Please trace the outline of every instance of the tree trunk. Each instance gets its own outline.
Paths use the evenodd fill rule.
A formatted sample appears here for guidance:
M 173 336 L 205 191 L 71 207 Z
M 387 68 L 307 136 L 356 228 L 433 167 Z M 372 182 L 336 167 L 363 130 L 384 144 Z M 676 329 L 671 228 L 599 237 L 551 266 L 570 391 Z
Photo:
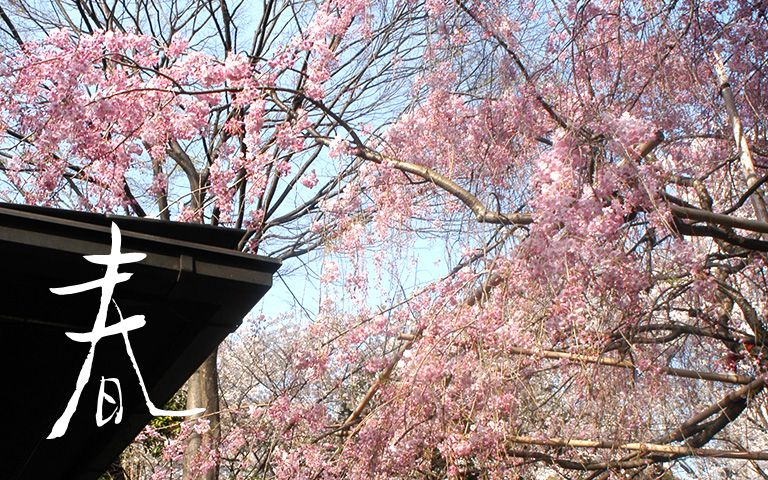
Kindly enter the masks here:
M 202 417 L 210 421 L 210 429 L 201 435 L 193 431 L 185 450 L 183 466 L 183 480 L 218 480 L 218 459 L 214 468 L 202 474 L 196 474 L 195 464 L 199 464 L 202 460 L 201 455 L 207 459 L 211 457 L 218 457 L 218 451 L 220 440 L 220 424 L 218 388 L 217 351 L 214 351 L 190 378 L 188 382 L 187 403 L 186 408 L 190 409 L 203 407 L 207 410 L 197 418 Z
M 748 141 L 744 132 L 740 117 L 737 108 L 734 94 L 727 75 L 725 71 L 725 66 L 719 54 L 714 52 L 716 62 L 715 65 L 720 84 L 719 86 L 721 94 L 724 100 L 733 132 L 735 144 L 737 148 L 743 172 L 746 182 L 748 188 L 757 188 L 750 198 L 752 204 L 757 218 L 760 222 L 768 223 L 768 210 L 761 189 L 757 186 L 758 178 Z

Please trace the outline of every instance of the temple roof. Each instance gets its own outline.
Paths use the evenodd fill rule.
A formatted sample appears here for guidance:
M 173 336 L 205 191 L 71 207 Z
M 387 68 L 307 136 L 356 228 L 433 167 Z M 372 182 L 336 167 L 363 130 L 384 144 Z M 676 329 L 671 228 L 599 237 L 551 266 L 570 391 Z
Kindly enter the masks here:
M 149 396 L 156 406 L 162 407 L 266 293 L 280 262 L 269 258 L 241 253 L 235 249 L 245 231 L 218 227 L 5 204 L 0 204 L 0 361 L 5 384 L 0 390 L 0 414 L 5 432 L 0 443 L 4 479 L 97 479 L 151 419 L 121 334 L 103 338 L 96 344 L 92 371 L 64 436 L 55 440 L 46 438 L 70 399 L 91 344 L 68 339 L 66 332 L 86 333 L 93 329 L 100 302 L 100 288 L 72 295 L 54 295 L 48 288 L 69 286 L 103 278 L 106 267 L 87 262 L 82 256 L 108 254 L 111 246 L 110 226 L 114 221 L 122 235 L 122 252 L 140 252 L 148 255 L 140 262 L 121 265 L 119 271 L 134 273 L 131 279 L 117 285 L 113 297 L 124 317 L 144 314 L 147 324 L 127 334 Z M 95 419 L 100 377 L 120 379 L 124 411 L 122 421 L 97 427 Z M 115 309 L 110 307 L 107 326 L 120 320 Z

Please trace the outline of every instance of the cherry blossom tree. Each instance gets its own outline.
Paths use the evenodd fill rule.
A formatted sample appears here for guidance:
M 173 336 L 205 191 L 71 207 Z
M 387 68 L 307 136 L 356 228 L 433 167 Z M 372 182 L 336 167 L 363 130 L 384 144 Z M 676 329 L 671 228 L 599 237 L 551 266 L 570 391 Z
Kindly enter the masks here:
M 41 11 L 28 4 L 10 5 L 1 11 L 11 45 L 3 51 L 3 89 L 9 101 L 3 108 L 4 170 L 7 174 L 6 200 L 100 211 L 111 211 L 246 228 L 241 248 L 287 259 L 312 252 L 328 233 L 310 227 L 320 214 L 319 204 L 340 195 L 345 185 L 355 179 L 361 160 L 337 157 L 328 162 L 324 145 L 302 137 L 305 127 L 331 141 L 336 135 L 335 111 L 343 114 L 347 122 L 367 121 L 376 103 L 387 104 L 420 44 L 417 36 L 403 42 L 404 29 L 419 23 L 404 6 L 388 14 L 386 19 L 365 19 L 352 25 L 352 18 L 365 13 L 365 5 L 345 5 L 342 13 L 330 5 L 313 12 L 298 11 L 296 5 L 264 2 L 260 19 L 250 18 L 241 5 L 211 7 L 207 1 L 191 5 L 164 6 L 124 3 L 107 10 L 87 5 Z M 208 408 L 213 429 L 204 443 L 216 443 L 219 406 L 215 355 L 206 362 L 189 384 L 188 404 Z M 253 29 L 252 38 L 238 41 L 239 28 Z M 201 450 L 201 438 L 192 437 L 189 452 Z M 342 44 L 343 34 L 352 29 L 356 38 Z M 387 59 L 394 54 L 403 59 L 398 67 Z M 379 77 L 389 77 L 387 84 L 378 84 Z
M 547 478 L 662 478 L 666 475 L 768 477 L 760 464 L 768 459 L 764 404 L 768 228 L 766 204 L 768 21 L 765 2 L 669 0 L 371 2 L 364 0 L 257 4 L 116 2 L 112 6 L 79 0 L 41 10 L 31 3 L 5 3 L 0 13 L 5 34 L 0 69 L 3 180 L 6 199 L 246 228 L 241 249 L 278 256 L 305 276 L 285 283 L 313 282 L 318 298 L 286 315 L 254 322 L 227 343 L 219 361 L 213 356 L 189 384 L 190 406 L 206 405 L 213 414 L 183 426 L 154 467 L 154 478 L 169 478 L 182 467 L 187 478 Z M 415 259 L 427 256 L 442 263 L 416 276 Z

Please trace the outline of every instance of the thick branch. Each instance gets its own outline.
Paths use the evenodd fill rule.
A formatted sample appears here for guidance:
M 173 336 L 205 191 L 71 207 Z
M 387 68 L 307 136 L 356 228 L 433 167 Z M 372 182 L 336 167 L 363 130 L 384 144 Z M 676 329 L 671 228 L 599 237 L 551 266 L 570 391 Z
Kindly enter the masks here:
M 0 8 L 0 17 L 9 29 L 10 34 L 17 43 L 22 47 L 24 43 L 19 34 L 18 31 L 13 23 L 7 15 L 1 5 Z
M 200 190 L 200 174 L 194 166 L 192 160 L 176 140 L 170 140 L 167 153 L 179 166 L 185 173 L 188 179 L 190 186 L 190 190 L 192 193 L 193 203 L 192 208 L 197 211 L 202 205 L 202 194 Z
M 526 436 L 510 436 L 505 439 L 511 443 L 557 447 L 588 448 L 634 451 L 675 455 L 752 460 L 768 460 L 768 452 L 731 451 L 727 450 L 695 448 L 687 446 L 666 445 L 650 443 L 625 443 L 601 440 L 566 439 L 556 438 L 541 438 Z
M 575 362 L 588 363 L 630 369 L 636 369 L 639 367 L 628 361 L 622 361 L 605 357 L 587 355 L 575 354 L 564 352 L 533 349 L 512 346 L 506 348 L 506 351 L 513 354 L 554 359 L 563 359 Z M 669 367 L 661 367 L 659 370 L 668 375 L 677 377 L 737 384 L 749 384 L 755 380 L 746 376 L 735 374 L 728 374 L 705 372 Z
M 488 210 L 477 197 L 447 177 L 427 167 L 394 159 L 369 149 L 359 149 L 354 153 L 361 158 L 377 163 L 390 165 L 398 170 L 416 175 L 443 189 L 457 198 L 473 212 L 478 222 L 483 223 L 489 223 L 523 225 L 531 224 L 533 220 L 530 214 L 494 212 Z
M 670 205 L 670 212 L 677 218 L 693 220 L 699 222 L 704 222 L 761 233 L 768 233 L 768 223 L 754 220 L 730 216 L 699 209 L 690 208 L 674 205 Z
M 664 437 L 657 439 L 655 443 L 666 443 L 675 441 L 679 441 L 691 434 L 691 430 L 695 429 L 700 423 L 716 413 L 724 411 L 731 405 L 743 399 L 755 394 L 764 388 L 766 384 L 766 379 L 761 377 L 742 387 L 725 395 L 722 399 L 706 408 L 701 411 L 680 425 L 671 433 Z

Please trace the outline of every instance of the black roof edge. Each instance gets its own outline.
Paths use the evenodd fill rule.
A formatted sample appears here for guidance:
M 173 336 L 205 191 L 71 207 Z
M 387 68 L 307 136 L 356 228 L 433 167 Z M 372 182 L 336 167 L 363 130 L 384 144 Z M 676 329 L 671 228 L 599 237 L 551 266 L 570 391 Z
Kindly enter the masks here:
M 247 263 L 260 270 L 270 273 L 275 273 L 283 263 L 279 259 L 241 252 L 235 248 L 228 248 L 232 243 L 236 247 L 246 230 L 232 229 L 202 224 L 194 224 L 161 220 L 105 214 L 5 203 L 0 202 L 0 223 L 6 225 L 10 223 L 23 223 L 28 228 L 37 224 L 40 230 L 50 234 L 74 229 L 109 235 L 110 226 L 113 221 L 118 225 L 124 238 L 146 243 L 165 245 L 176 250 L 195 252 L 199 254 L 216 256 Z

